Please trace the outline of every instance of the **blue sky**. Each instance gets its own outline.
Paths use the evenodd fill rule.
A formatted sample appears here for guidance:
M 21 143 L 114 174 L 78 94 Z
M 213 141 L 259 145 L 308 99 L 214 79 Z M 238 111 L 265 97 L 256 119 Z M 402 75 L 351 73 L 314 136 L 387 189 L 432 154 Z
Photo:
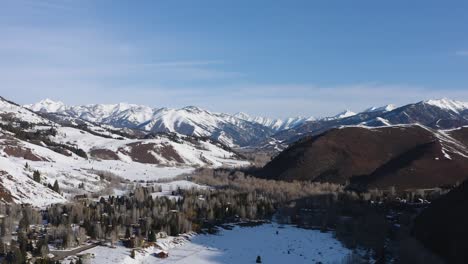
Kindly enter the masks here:
M 358 111 L 373 105 L 393 103 L 399 105 L 431 98 L 447 97 L 468 102 L 468 1 L 399 1 L 243 1 L 188 1 L 46 0 L 0 0 L 0 94 L 20 103 L 31 103 L 47 97 L 73 104 L 129 102 L 154 106 L 180 107 L 187 105 L 197 105 L 214 111 L 227 112 L 243 111 L 251 114 L 281 117 L 296 115 L 327 116 L 345 109 Z

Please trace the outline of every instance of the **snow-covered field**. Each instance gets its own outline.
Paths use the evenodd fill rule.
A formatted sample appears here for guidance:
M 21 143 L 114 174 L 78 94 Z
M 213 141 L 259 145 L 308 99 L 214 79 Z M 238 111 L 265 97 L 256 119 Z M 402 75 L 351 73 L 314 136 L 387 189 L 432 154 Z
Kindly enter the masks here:
M 224 263 L 228 264 L 249 263 L 255 263 L 257 256 L 261 257 L 263 263 L 273 264 L 294 263 L 340 263 L 351 251 L 343 247 L 340 242 L 333 238 L 332 233 L 322 233 L 317 230 L 308 230 L 297 228 L 293 226 L 283 226 L 274 223 L 251 227 L 236 227 L 232 230 L 222 230 L 218 235 L 197 235 L 192 237 L 184 243 L 178 244 L 169 242 L 172 238 L 158 240 L 158 245 L 169 253 L 169 257 L 165 259 L 159 259 L 152 255 L 161 249 L 149 248 L 143 253 L 138 253 L 135 259 L 130 258 L 130 250 L 120 246 L 115 249 L 99 247 L 86 251 L 95 255 L 92 263 L 112 264 L 126 263 L 150 263 L 207 264 Z

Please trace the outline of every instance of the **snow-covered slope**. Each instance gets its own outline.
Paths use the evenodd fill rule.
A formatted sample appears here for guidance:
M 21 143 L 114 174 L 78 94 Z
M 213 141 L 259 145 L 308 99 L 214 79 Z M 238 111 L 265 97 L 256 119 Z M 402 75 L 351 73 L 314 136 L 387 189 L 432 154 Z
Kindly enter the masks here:
M 257 256 L 261 256 L 262 263 L 277 264 L 292 263 L 296 264 L 315 263 L 342 263 L 352 251 L 346 248 L 337 240 L 333 236 L 331 232 L 325 233 L 318 230 L 307 230 L 292 226 L 273 223 L 252 227 L 243 227 L 235 226 L 230 230 L 222 229 L 216 234 L 203 234 L 197 235 L 187 234 L 177 237 L 158 238 L 157 247 L 149 247 L 138 251 L 134 259 L 130 257 L 129 250 L 120 245 L 115 248 L 101 246 L 85 251 L 95 256 L 90 263 L 107 264 L 134 264 L 141 263 L 190 264 L 220 264 L 255 263 Z M 153 256 L 162 250 L 168 252 L 169 257 L 165 259 L 158 259 Z
M 141 139 L 137 140 L 108 138 L 100 137 L 78 129 L 69 127 L 56 127 L 56 135 L 48 136 L 51 143 L 38 142 L 34 144 L 17 138 L 13 133 L 0 129 L 0 175 L 0 197 L 9 202 L 31 203 L 40 206 L 56 202 L 63 202 L 68 197 L 83 193 L 98 193 L 109 189 L 111 182 L 100 177 L 103 172 L 130 180 L 157 180 L 163 178 L 172 177 L 189 172 L 199 166 L 218 167 L 222 166 L 231 167 L 249 165 L 249 162 L 242 160 L 239 156 L 220 144 L 204 139 L 175 135 L 160 135 L 152 139 Z M 59 195 L 46 187 L 33 181 L 32 176 L 35 169 L 40 172 L 44 184 L 53 184 L 57 179 L 65 196 Z M 87 159 L 77 155 L 67 149 L 80 149 L 88 155 Z M 30 131 L 50 131 L 48 126 L 37 126 Z M 69 147 L 66 149 L 57 147 L 62 145 Z M 81 189 L 77 189 L 80 184 L 85 186 Z
M 124 179 L 135 181 L 168 178 L 192 171 L 197 167 L 233 167 L 250 165 L 243 158 L 221 143 L 205 138 L 181 135 L 176 133 L 160 134 L 137 139 L 115 134 L 112 130 L 81 119 L 70 117 L 59 120 L 70 125 L 61 125 L 36 113 L 6 100 L 2 99 L 0 105 L 0 199 L 7 202 L 30 203 L 37 206 L 42 206 L 52 203 L 65 201 L 75 195 L 84 193 L 99 195 L 112 194 L 118 186 L 114 185 Z M 60 186 L 61 195 L 46 186 L 51 185 L 57 180 Z M 49 101 L 45 105 L 52 109 L 64 109 L 61 105 Z M 41 178 L 40 183 L 33 180 L 33 171 L 39 171 Z M 30 107 L 43 112 L 44 108 Z M 131 109 L 120 104 L 121 109 Z M 100 108 L 109 111 L 113 111 L 105 107 Z
M 38 115 L 32 111 L 7 100 L 0 96 L 0 120 L 4 122 L 18 121 L 22 121 L 35 124 L 44 123 L 42 124 L 50 123 L 49 120 L 43 118 Z

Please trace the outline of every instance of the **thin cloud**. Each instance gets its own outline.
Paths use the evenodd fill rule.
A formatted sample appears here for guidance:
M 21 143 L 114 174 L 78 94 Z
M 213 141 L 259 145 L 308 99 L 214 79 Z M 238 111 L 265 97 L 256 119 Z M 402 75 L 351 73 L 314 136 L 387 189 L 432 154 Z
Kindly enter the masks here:
M 19 103 L 31 103 L 47 97 L 51 97 L 69 104 L 110 103 L 124 102 L 148 105 L 152 107 L 182 107 L 188 105 L 196 105 L 217 112 L 235 113 L 240 111 L 255 115 L 271 117 L 310 116 L 321 117 L 334 115 L 343 110 L 348 109 L 358 112 L 373 106 L 380 106 L 392 103 L 398 106 L 430 99 L 446 97 L 457 100 L 468 101 L 468 89 L 437 90 L 421 87 L 399 84 L 390 85 L 386 84 L 369 83 L 345 85 L 325 87 L 314 85 L 287 84 L 283 85 L 258 85 L 220 86 L 215 89 L 208 91 L 202 87 L 170 87 L 158 85 L 105 87 L 90 83 L 81 83 L 76 86 L 78 92 L 74 92 L 69 88 L 46 88 L 27 92 L 31 96 L 28 100 Z
M 461 56 L 468 56 L 468 50 L 459 50 L 461 51 L 457 51 L 456 54 L 456 55 Z

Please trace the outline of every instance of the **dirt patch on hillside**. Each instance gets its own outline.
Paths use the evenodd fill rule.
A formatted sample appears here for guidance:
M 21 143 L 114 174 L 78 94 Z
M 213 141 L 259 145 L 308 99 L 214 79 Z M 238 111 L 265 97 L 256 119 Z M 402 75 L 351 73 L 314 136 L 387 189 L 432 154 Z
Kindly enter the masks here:
M 10 191 L 6 189 L 3 185 L 3 178 L 8 177 L 12 177 L 8 173 L 4 171 L 0 171 L 0 200 L 4 201 L 8 203 L 12 203 L 13 201 Z
M 169 160 L 172 160 L 177 162 L 178 163 L 184 163 L 184 161 L 181 156 L 177 153 L 173 147 L 169 145 L 164 145 L 162 146 L 157 148 L 159 154 L 165 158 Z
M 3 151 L 9 156 L 20 158 L 23 158 L 27 160 L 34 161 L 46 161 L 48 160 L 41 157 L 34 154 L 31 150 L 31 149 L 26 148 L 22 148 L 18 146 L 6 146 Z
M 90 151 L 90 155 L 95 158 L 102 160 L 119 160 L 119 159 L 118 155 L 114 152 L 110 150 L 106 149 L 93 149 Z
M 139 142 L 135 143 L 133 143 L 126 145 L 129 147 L 129 151 L 121 149 L 119 150 L 121 151 L 125 153 L 125 152 L 131 157 L 133 161 L 142 163 L 153 164 L 160 164 L 160 162 L 155 156 L 151 154 L 151 151 L 154 151 L 156 144 L 152 143 L 146 144 Z
M 156 157 L 159 156 L 165 160 L 174 161 L 178 163 L 184 163 L 184 160 L 182 158 L 172 146 L 168 145 L 164 145 L 160 146 L 154 143 L 146 143 L 138 142 L 136 143 L 132 143 L 127 145 L 128 149 L 119 149 L 119 151 L 125 153 L 131 157 L 133 161 L 142 163 L 155 164 L 160 164 L 164 162 Z

